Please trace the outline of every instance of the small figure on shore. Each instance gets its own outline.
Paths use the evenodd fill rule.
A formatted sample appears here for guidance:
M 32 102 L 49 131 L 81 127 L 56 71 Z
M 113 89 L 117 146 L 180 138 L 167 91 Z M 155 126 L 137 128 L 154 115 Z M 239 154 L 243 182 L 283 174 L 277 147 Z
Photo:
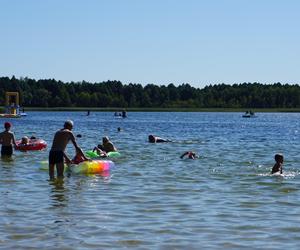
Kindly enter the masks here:
M 122 111 L 122 117 L 125 118 L 127 117 L 127 113 L 125 109 Z
M 148 137 L 148 141 L 151 143 L 158 143 L 167 142 L 171 142 L 171 141 L 167 139 L 163 139 L 163 138 L 152 135 L 149 135 Z
M 84 154 L 81 149 L 77 144 L 75 137 L 72 131 L 73 127 L 73 121 L 69 120 L 68 120 L 64 123 L 64 127 L 55 133 L 51 149 L 49 153 L 49 174 L 50 180 L 54 180 L 54 168 L 56 164 L 57 176 L 57 177 L 62 178 L 64 177 L 64 159 L 65 157 L 67 163 L 69 163 L 72 161 L 66 156 L 65 151 L 67 144 L 68 144 L 70 140 L 74 146 L 76 150 L 76 152 L 80 152 L 83 156 Z
M 186 156 L 189 158 L 187 159 L 194 159 L 199 158 L 196 154 L 196 153 L 192 151 L 188 151 L 184 153 L 179 157 L 182 159 Z
M 13 153 L 13 145 L 16 146 L 16 143 L 14 133 L 10 131 L 12 125 L 8 122 L 5 122 L 4 125 L 5 130 L 4 131 L 0 133 L 0 144 L 2 145 L 1 148 L 1 156 L 4 157 L 11 157 Z
M 282 154 L 278 153 L 279 154 L 275 154 L 275 160 L 276 162 L 273 167 L 272 170 L 271 174 L 278 173 L 278 171 L 281 175 L 283 170 L 282 167 L 283 169 L 283 162 L 284 158 Z

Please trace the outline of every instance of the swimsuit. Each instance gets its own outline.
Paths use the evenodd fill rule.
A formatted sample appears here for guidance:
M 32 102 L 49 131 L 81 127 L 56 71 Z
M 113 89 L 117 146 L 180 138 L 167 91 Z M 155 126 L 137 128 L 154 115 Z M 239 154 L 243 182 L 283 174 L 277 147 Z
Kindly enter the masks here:
M 49 164 L 63 163 L 64 161 L 64 155 L 63 151 L 56 151 L 50 150 L 49 155 Z
M 2 144 L 1 152 L 1 156 L 11 156 L 13 153 L 13 149 L 12 145 L 8 146 L 3 146 Z

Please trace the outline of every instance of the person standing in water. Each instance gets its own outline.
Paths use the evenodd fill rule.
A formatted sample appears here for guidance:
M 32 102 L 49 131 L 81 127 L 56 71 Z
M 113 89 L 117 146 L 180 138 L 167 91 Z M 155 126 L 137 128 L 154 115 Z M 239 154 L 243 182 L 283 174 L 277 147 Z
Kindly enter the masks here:
M 1 148 L 1 157 L 11 157 L 13 153 L 13 145 L 16 146 L 16 143 L 14 133 L 10 131 L 12 125 L 8 122 L 5 122 L 4 125 L 5 130 L 4 131 L 0 133 L 0 144 L 2 145 Z
M 71 130 L 73 129 L 73 121 L 69 120 L 68 120 L 64 123 L 64 127 L 55 133 L 51 149 L 49 153 L 49 174 L 50 180 L 54 180 L 54 168 L 56 164 L 57 176 L 58 178 L 62 178 L 64 177 L 63 172 L 64 174 L 64 157 L 69 164 L 71 161 L 65 153 L 65 151 L 67 144 L 68 144 L 70 140 L 74 146 L 76 150 L 76 152 L 79 152 L 84 158 L 84 159 L 88 160 L 84 155 L 84 154 L 81 149 L 77 144 L 75 137 Z
M 275 160 L 276 162 L 273 167 L 272 170 L 271 174 L 278 173 L 278 171 L 281 175 L 283 171 L 282 167 L 283 169 L 283 162 L 284 158 L 283 155 L 278 153 L 278 154 L 275 155 Z

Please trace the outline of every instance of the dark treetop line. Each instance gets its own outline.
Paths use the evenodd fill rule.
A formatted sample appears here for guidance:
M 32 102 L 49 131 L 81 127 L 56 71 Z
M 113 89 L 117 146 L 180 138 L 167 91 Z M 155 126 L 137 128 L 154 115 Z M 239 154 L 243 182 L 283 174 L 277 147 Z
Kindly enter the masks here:
M 68 82 L 66 83 L 52 79 L 46 79 L 38 80 L 27 78 L 22 78 L 18 79 L 14 77 L 0 77 L 0 106 L 4 106 L 5 91 L 18 91 L 20 95 L 22 106 L 31 107 L 104 107 L 141 108 L 300 108 L 300 86 L 277 83 L 268 85 L 257 83 L 245 83 L 229 85 L 224 84 L 210 85 L 200 89 L 184 83 L 177 87 L 173 84 L 163 85 L 160 86 L 153 84 L 144 85 L 131 83 L 126 85 L 119 81 L 107 81 L 98 83 L 80 82 Z

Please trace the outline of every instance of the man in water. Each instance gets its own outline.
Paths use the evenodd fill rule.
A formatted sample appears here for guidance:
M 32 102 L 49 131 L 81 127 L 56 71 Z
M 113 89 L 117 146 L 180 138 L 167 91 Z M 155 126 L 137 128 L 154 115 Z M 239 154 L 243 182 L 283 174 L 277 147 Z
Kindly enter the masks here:
M 11 157 L 13 153 L 13 145 L 16 145 L 14 134 L 14 133 L 10 131 L 11 125 L 11 123 L 7 122 L 5 122 L 4 125 L 5 130 L 4 131 L 0 133 L 0 144 L 2 144 L 1 151 L 1 157 Z
M 56 164 L 57 176 L 57 177 L 62 178 L 63 178 L 64 168 L 64 157 L 68 163 L 72 161 L 66 156 L 65 151 L 66 147 L 70 140 L 72 142 L 76 150 L 76 152 L 80 152 L 85 158 L 84 154 L 81 149 L 77 144 L 75 137 L 71 130 L 72 130 L 73 126 L 73 121 L 69 120 L 68 120 L 64 123 L 64 127 L 55 133 L 51 149 L 49 153 L 49 174 L 50 180 L 54 180 L 54 167 Z

